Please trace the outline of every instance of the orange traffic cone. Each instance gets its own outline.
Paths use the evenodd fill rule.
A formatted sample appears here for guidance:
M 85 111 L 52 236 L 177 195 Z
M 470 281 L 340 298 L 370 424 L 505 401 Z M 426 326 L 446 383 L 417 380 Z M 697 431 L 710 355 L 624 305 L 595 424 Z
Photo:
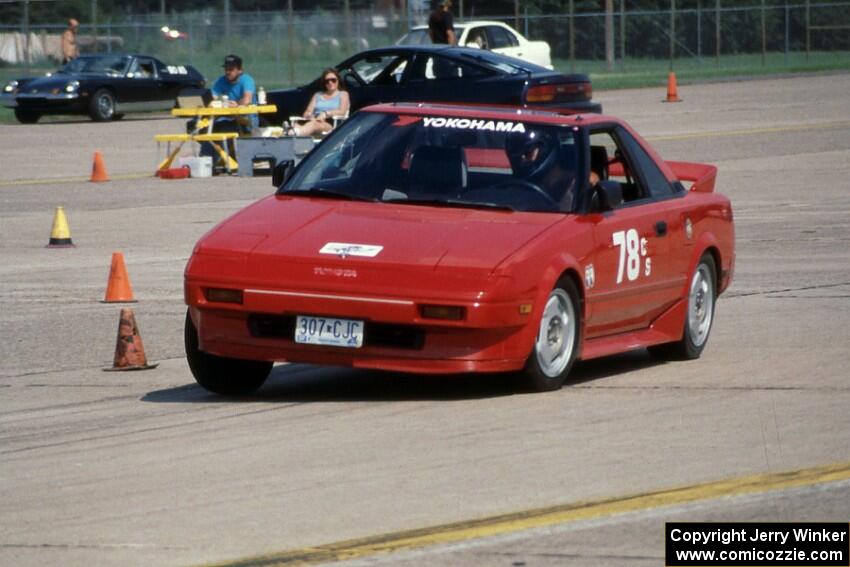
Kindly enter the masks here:
M 113 252 L 107 288 L 104 299 L 101 301 L 105 303 L 118 302 L 136 302 L 133 296 L 132 288 L 125 265 L 123 254 L 120 252 Z
M 48 245 L 45 247 L 75 247 L 72 241 L 67 219 L 64 211 L 64 207 L 58 205 L 55 212 L 53 224 Z
M 129 308 L 121 308 L 118 331 L 113 367 L 104 370 L 108 371 L 131 370 L 143 370 L 155 368 L 158 364 L 148 365 L 143 345 L 135 319 L 133 310 Z
M 662 102 L 681 102 L 681 100 L 678 96 L 677 91 L 677 83 L 675 73 L 672 71 L 670 71 L 668 77 L 667 94 L 667 98 Z
M 109 181 L 106 171 L 102 155 L 100 151 L 95 151 L 94 155 L 92 172 L 90 182 L 102 182 Z

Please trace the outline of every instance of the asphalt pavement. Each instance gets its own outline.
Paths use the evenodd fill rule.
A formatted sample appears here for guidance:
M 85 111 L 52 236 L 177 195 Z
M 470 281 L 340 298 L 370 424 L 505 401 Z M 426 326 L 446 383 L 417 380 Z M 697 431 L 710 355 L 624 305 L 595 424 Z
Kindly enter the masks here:
M 298 365 L 279 365 L 256 396 L 227 401 L 196 387 L 182 353 L 182 272 L 196 239 L 228 215 L 272 191 L 269 178 L 157 179 L 154 134 L 181 132 L 182 121 L 164 117 L 130 117 L 118 123 L 61 122 L 0 127 L 0 480 L 0 565 L 190 565 L 282 554 L 359 538 L 392 538 L 400 532 L 579 502 L 594 502 L 726 480 L 850 463 L 850 385 L 847 378 L 850 329 L 850 73 L 679 87 L 680 103 L 662 103 L 665 92 L 653 89 L 597 92 L 606 112 L 628 120 L 667 159 L 715 163 L 719 169 L 717 189 L 733 199 L 737 240 L 736 280 L 718 303 L 714 329 L 700 361 L 659 363 L 640 351 L 576 365 L 572 382 L 559 392 L 519 396 L 501 377 L 425 377 Z M 455 542 L 404 547 L 392 555 L 357 555 L 356 562 L 407 565 L 659 565 L 663 560 L 663 523 L 686 520 L 850 520 L 849 484 L 822 480 L 800 486 L 706 498 L 686 504 L 668 502 L 588 520 L 568 519 L 538 529 L 521 524 L 494 538 L 474 533 Z M 160 367 L 145 372 L 111 373 L 120 305 L 102 303 L 112 251 L 123 251 L 136 300 L 134 309 L 148 357 Z M 64 205 L 75 249 L 47 249 L 54 209 Z M 88 183 L 94 151 L 102 151 L 111 182 Z

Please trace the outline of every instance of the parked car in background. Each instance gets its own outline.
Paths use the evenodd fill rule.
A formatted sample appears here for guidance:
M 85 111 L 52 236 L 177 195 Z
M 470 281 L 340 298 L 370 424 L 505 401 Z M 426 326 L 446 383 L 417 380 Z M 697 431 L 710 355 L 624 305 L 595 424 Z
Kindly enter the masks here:
M 526 61 L 479 49 L 452 47 L 444 45 L 399 45 L 364 51 L 353 56 L 336 66 L 350 95 L 352 111 L 379 102 L 451 102 L 497 104 L 540 107 L 563 112 L 601 112 L 601 105 L 592 101 L 592 90 L 589 77 L 582 74 L 562 74 Z M 279 122 L 303 113 L 312 95 L 321 89 L 319 76 L 312 83 L 296 88 L 268 92 L 268 103 L 277 105 Z
M 205 79 L 193 66 L 168 65 L 151 56 L 130 54 L 82 55 L 47 76 L 12 80 L 3 87 L 0 103 L 13 109 L 18 120 L 23 123 L 35 123 L 44 115 L 80 114 L 89 116 L 96 121 L 119 120 L 126 112 L 139 111 L 167 110 L 174 107 L 177 96 L 188 89 L 202 89 L 205 85 Z
M 539 391 L 560 389 L 575 362 L 646 347 L 661 358 L 697 359 L 708 341 L 718 296 L 731 284 L 735 256 L 731 201 L 714 190 L 717 168 L 709 164 L 665 161 L 626 122 L 610 116 L 568 116 L 523 108 L 397 103 L 364 108 L 331 133 L 294 170 L 281 163 L 280 189 L 226 219 L 197 242 L 185 271 L 185 344 L 189 366 L 200 386 L 226 396 L 250 393 L 264 384 L 274 360 L 431 374 L 516 371 L 523 389 Z
M 489 50 L 506 55 L 526 60 L 549 69 L 553 69 L 551 61 L 551 50 L 549 44 L 544 41 L 530 41 L 508 25 L 498 21 L 470 21 L 454 24 L 458 46 L 462 46 Z M 396 42 L 399 45 L 431 45 L 427 26 L 416 26 Z

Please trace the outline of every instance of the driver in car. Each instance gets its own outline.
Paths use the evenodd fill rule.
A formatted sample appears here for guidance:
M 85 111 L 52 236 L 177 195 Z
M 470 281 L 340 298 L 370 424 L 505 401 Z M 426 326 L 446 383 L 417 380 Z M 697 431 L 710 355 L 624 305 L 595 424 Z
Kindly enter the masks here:
M 506 138 L 506 153 L 510 162 L 514 179 L 545 195 L 560 208 L 571 206 L 576 182 L 575 171 L 566 163 L 561 151 L 559 141 L 553 134 L 532 130 L 524 133 L 509 134 Z

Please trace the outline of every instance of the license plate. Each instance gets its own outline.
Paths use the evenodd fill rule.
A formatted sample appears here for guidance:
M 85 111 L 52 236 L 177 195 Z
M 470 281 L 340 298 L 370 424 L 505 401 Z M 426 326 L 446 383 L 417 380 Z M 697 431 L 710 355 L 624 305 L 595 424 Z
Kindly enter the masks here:
M 350 320 L 324 317 L 302 316 L 296 316 L 295 343 L 354 348 L 362 348 L 364 323 L 360 320 Z

